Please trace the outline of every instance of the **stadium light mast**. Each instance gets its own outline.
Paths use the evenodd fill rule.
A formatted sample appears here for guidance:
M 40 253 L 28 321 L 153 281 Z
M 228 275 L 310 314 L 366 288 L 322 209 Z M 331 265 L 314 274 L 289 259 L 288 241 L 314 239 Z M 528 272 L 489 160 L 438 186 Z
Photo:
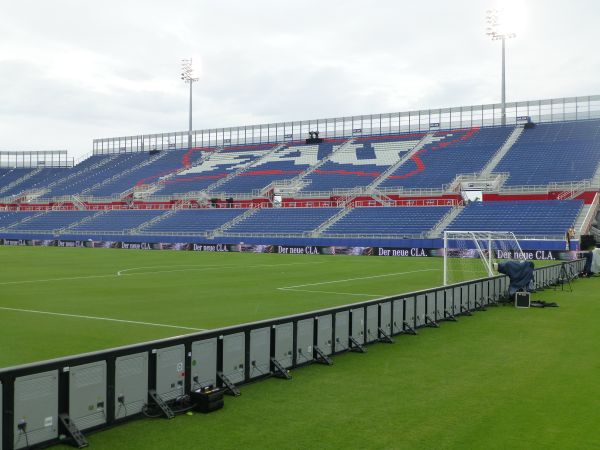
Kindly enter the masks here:
M 198 78 L 194 78 L 193 75 L 192 58 L 188 59 L 183 59 L 182 62 L 181 80 L 185 83 L 189 83 L 189 115 L 188 138 L 188 149 L 192 149 L 192 89 L 193 83 L 198 81 Z
M 502 64 L 501 87 L 501 120 L 502 125 L 506 125 L 506 99 L 505 66 L 505 41 L 508 39 L 515 38 L 516 34 L 512 32 L 509 32 L 503 27 L 501 11 L 494 9 L 486 11 L 486 25 L 487 23 L 486 34 L 493 40 L 501 40 L 502 46 Z

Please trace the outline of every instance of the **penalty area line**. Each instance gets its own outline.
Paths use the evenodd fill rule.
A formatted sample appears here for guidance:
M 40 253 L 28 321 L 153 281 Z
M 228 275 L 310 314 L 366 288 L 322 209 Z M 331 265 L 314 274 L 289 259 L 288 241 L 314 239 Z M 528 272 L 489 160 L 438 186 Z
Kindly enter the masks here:
M 193 331 L 206 331 L 206 329 L 197 328 L 174 325 L 156 323 L 148 322 L 119 319 L 103 317 L 83 315 L 72 314 L 52 312 L 17 308 L 4 307 L 0 307 L 0 310 L 28 313 L 46 315 L 93 320 L 106 321 L 138 325 L 151 326 L 158 327 L 179 329 Z
M 282 287 L 276 289 L 283 290 L 289 290 L 294 288 L 298 288 L 331 284 L 347 282 L 388 277 L 392 276 L 405 275 L 422 272 L 435 271 L 439 271 L 439 269 L 423 269 L 419 270 L 400 272 L 385 274 L 376 275 L 363 277 L 359 277 L 337 280 L 328 281 L 313 283 Z
M 311 290 L 304 289 L 284 288 L 277 288 L 278 290 L 287 291 L 301 292 L 320 293 L 333 294 L 338 295 L 359 296 L 377 298 L 384 297 L 384 295 L 363 294 L 357 293 L 353 293 L 335 292 L 331 291 Z

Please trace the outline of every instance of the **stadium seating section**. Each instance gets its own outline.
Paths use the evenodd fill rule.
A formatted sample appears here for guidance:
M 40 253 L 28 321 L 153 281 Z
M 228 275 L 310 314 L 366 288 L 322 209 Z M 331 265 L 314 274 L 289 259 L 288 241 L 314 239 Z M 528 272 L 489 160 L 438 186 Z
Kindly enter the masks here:
M 545 124 L 539 124 L 530 129 L 526 129 L 519 139 L 512 147 L 495 169 L 498 172 L 509 172 L 510 176 L 506 184 L 511 186 L 528 185 L 543 185 L 552 182 L 565 182 L 591 179 L 596 173 L 600 159 L 600 121 L 591 120 L 589 121 Z
M 246 145 L 93 155 L 71 168 L 0 168 L 0 198 L 15 200 L 25 193 L 41 195 L 40 202 L 63 202 L 69 196 L 76 195 L 101 199 L 107 197 L 124 199 L 136 189 L 146 189 L 156 197 L 203 191 L 205 200 L 215 193 L 257 195 L 267 193 L 276 181 L 299 180 L 297 198 L 309 192 L 322 192 L 325 199 L 352 188 L 423 189 L 441 190 L 459 175 L 479 172 L 493 161 L 493 171 L 509 173 L 505 186 L 514 187 L 586 180 L 598 177 L 600 160 L 600 120 L 583 120 L 572 122 L 545 123 L 526 128 L 503 156 L 494 157 L 515 129 L 511 126 L 471 128 L 442 131 L 323 140 L 319 145 L 295 142 Z M 318 229 L 322 236 L 421 236 L 435 227 L 452 208 L 448 206 L 379 207 L 349 208 L 265 208 L 251 211 L 239 208 L 223 208 L 84 211 L 0 211 L 0 229 L 8 233 L 135 233 L 147 235 L 199 235 L 219 231 L 226 236 L 280 234 L 309 236 Z M 567 228 L 573 225 L 582 209 L 582 201 L 539 200 L 535 201 L 500 201 L 469 204 L 447 225 L 448 229 L 512 231 L 520 235 L 561 236 Z
M 249 234 L 256 233 L 265 234 L 288 233 L 299 233 L 308 232 L 315 229 L 322 223 L 341 210 L 337 208 L 268 208 L 259 210 L 256 213 L 227 230 L 228 233 L 236 233 Z
M 449 183 L 460 173 L 468 174 L 481 171 L 492 157 L 502 146 L 512 131 L 513 127 L 497 127 L 493 128 L 474 128 L 449 132 L 436 132 L 435 137 L 440 140 L 427 145 L 410 158 L 408 162 L 402 165 L 383 182 L 381 187 L 426 188 L 438 188 Z
M 551 200 L 547 201 L 519 201 L 477 202 L 469 204 L 447 229 L 458 231 L 484 230 L 491 231 L 510 231 L 518 235 L 553 236 L 563 236 L 568 228 L 572 226 L 582 206 L 582 202 L 578 200 L 564 201 Z
M 146 234 L 161 233 L 188 233 L 192 235 L 211 231 L 217 229 L 231 220 L 247 211 L 247 209 L 221 208 L 219 209 L 203 209 L 177 210 L 170 214 L 164 214 L 164 218 L 143 228 L 142 232 Z
M 325 232 L 325 234 L 380 235 L 404 235 L 408 236 L 417 235 L 429 230 L 450 211 L 451 207 L 362 207 L 353 209 Z
M 254 165 L 249 169 L 220 186 L 219 190 L 230 193 L 251 193 L 256 190 L 260 191 L 274 181 L 281 180 L 289 180 L 300 175 L 306 170 L 331 154 L 334 148 L 339 146 L 330 142 L 327 142 L 316 145 L 290 145 L 278 150 L 264 159 L 259 163 Z
M 405 134 L 407 135 L 388 136 L 364 138 L 357 138 L 350 144 L 334 146 L 334 151 L 330 158 L 306 178 L 311 183 L 302 190 L 306 191 L 331 191 L 337 189 L 348 189 L 367 186 L 373 182 L 387 169 L 401 160 L 405 154 L 414 148 L 424 135 L 420 134 Z M 335 151 L 340 147 L 342 147 L 339 151 Z
M 218 181 L 239 170 L 246 168 L 266 154 L 275 147 L 272 143 L 267 145 L 239 146 L 217 151 L 199 163 L 179 173 L 175 176 L 160 182 L 162 187 L 157 192 L 158 195 L 165 195 L 177 193 L 194 192 L 205 190 Z

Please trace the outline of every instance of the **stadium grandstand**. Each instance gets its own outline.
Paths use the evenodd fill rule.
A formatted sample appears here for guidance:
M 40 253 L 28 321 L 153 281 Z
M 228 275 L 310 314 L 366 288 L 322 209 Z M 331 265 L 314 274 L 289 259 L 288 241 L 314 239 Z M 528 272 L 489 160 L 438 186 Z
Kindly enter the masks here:
M 396 449 L 493 450 L 600 449 L 598 410 L 600 235 L 600 94 L 596 74 L 599 1 L 553 2 L 509 0 L 434 2 L 242 2 L 77 2 L 61 0 L 50 2 L 3 2 L 0 55 L 0 450 L 88 448 L 117 450 L 190 449 Z
M 7 239 L 82 240 L 164 242 L 194 242 L 299 245 L 345 245 L 434 246 L 445 230 L 510 230 L 535 249 L 561 250 L 566 230 L 574 228 L 573 240 L 588 233 L 599 234 L 596 217 L 600 182 L 600 96 L 508 103 L 508 121 L 502 124 L 498 104 L 333 119 L 210 130 L 94 140 L 93 154 L 74 165 L 65 152 L 6 152 L 0 156 L 0 236 Z M 306 139 L 313 128 L 320 133 L 321 139 Z M 193 146 L 184 146 L 189 137 Z M 549 115 L 546 105 L 553 105 Z

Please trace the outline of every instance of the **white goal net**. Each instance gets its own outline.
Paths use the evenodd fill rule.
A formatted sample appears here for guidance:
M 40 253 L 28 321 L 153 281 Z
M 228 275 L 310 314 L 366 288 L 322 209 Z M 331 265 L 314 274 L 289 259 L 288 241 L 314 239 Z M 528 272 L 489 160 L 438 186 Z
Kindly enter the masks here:
M 443 263 L 444 285 L 456 283 L 469 280 L 497 275 L 495 268 L 495 263 L 511 260 L 522 261 L 524 256 L 518 241 L 512 232 L 473 231 L 445 231 L 444 236 Z

